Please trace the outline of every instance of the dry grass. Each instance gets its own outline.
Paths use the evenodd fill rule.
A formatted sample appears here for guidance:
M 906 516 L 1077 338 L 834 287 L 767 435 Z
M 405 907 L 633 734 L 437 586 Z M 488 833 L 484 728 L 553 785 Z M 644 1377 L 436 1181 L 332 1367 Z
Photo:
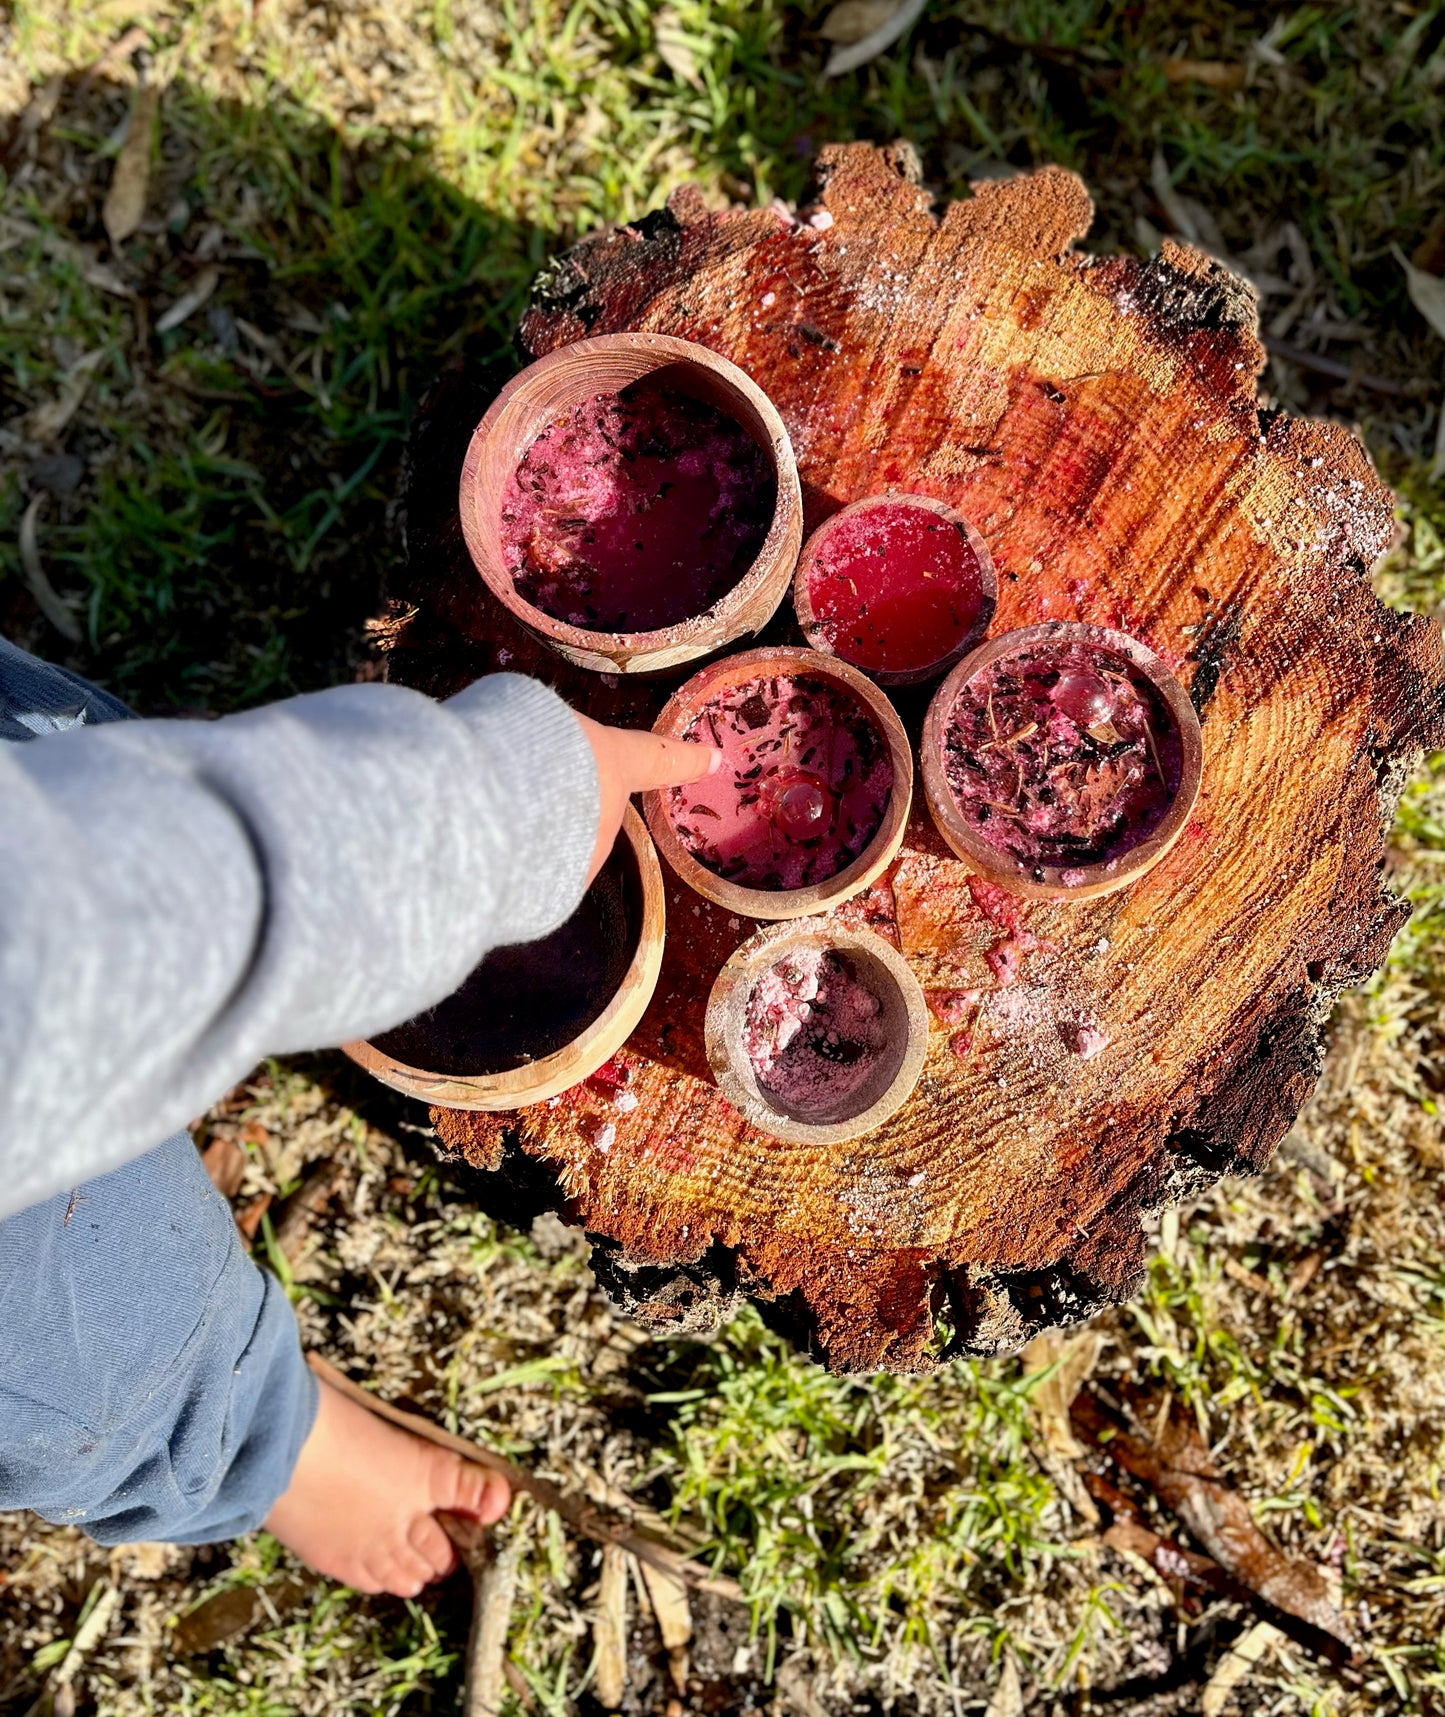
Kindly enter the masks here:
M 832 136 L 915 137 L 939 190 L 960 195 L 969 176 L 1056 158 L 1083 171 L 1100 199 L 1099 248 L 1148 246 L 1173 224 L 1244 261 L 1262 287 L 1268 333 L 1295 350 L 1265 377 L 1283 404 L 1356 418 L 1402 494 L 1403 547 L 1381 575 L 1388 599 L 1437 609 L 1445 592 L 1445 498 L 1428 476 L 1441 350 L 1406 303 L 1392 245 L 1445 269 L 1444 12 L 1382 3 L 1270 15 L 1242 5 L 937 4 L 900 48 L 860 74 L 819 89 L 818 5 L 679 0 L 673 18 L 697 65 L 697 88 L 667 67 L 642 0 L 556 6 L 408 0 L 373 8 L 236 0 L 32 0 L 0 18 L 0 344 L 0 627 L 110 684 L 144 709 L 225 708 L 368 671 L 362 628 L 395 545 L 389 509 L 411 406 L 440 363 L 502 358 L 531 273 L 571 233 L 653 204 L 684 176 L 718 199 L 798 194 L 812 146 Z M 313 1250 L 287 1275 L 309 1341 L 375 1384 L 597 1496 L 626 1494 L 744 1580 L 748 1615 L 705 1614 L 691 1709 L 980 1713 L 1013 1656 L 1030 1712 L 1192 1712 L 1222 1648 L 1249 1620 L 1228 1603 L 1184 1612 L 1158 1578 L 1100 1546 L 1073 1475 L 1047 1454 L 1018 1364 L 958 1365 L 931 1379 L 832 1380 L 793 1356 L 749 1314 L 709 1341 L 654 1343 L 619 1322 L 593 1285 L 580 1242 L 550 1221 L 522 1237 L 477 1213 L 460 1170 L 437 1168 L 410 1112 L 326 1060 L 265 1070 L 206 1122 L 246 1143 L 249 1193 L 291 1185 L 309 1161 L 335 1156 L 345 1177 Z M 1418 906 L 1387 975 L 1342 1008 L 1326 1080 L 1269 1173 L 1167 1221 L 1146 1291 L 1103 1323 L 1102 1373 L 1131 1374 L 1188 1401 L 1272 1536 L 1335 1571 L 1369 1642 L 1363 1679 L 1344 1683 L 1293 1650 L 1268 1654 L 1234 1697 L 1242 1713 L 1445 1711 L 1445 1217 L 1442 1213 L 1445 787 L 1437 768 L 1411 789 L 1396 832 L 1400 877 Z M 175 1614 L 228 1583 L 277 1587 L 287 1559 L 266 1537 L 213 1551 L 98 1551 L 72 1531 L 0 1519 L 0 1711 L 27 1711 L 104 1579 L 121 1602 L 78 1682 L 83 1706 L 109 1712 L 415 1712 L 453 1709 L 466 1600 L 453 1588 L 414 1606 L 330 1592 L 204 1657 L 167 1649 Z M 593 1554 L 521 1508 L 522 1583 L 509 1646 L 539 1711 L 587 1711 Z M 142 229 L 113 253 L 100 214 L 140 74 L 165 85 Z M 20 574 L 18 519 L 40 492 L 40 558 L 84 634 L 72 647 L 48 628 Z M 83 401 L 58 439 L 37 440 L 32 417 L 98 352 Z M 634 1710 L 663 1711 L 655 1638 L 634 1634 Z M 214 294 L 171 333 L 155 324 L 212 267 Z M 1223 67 L 1228 88 L 1168 72 L 1181 58 Z M 1332 382 L 1321 361 L 1374 379 Z

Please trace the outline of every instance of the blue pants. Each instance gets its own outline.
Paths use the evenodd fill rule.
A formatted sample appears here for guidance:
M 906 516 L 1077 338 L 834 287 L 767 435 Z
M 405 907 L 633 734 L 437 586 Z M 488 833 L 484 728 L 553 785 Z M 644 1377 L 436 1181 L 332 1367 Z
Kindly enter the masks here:
M 149 1539 L 196 1543 L 233 1537 L 259 1525 L 287 1484 L 316 1410 L 316 1385 L 302 1358 L 294 1316 L 276 1280 L 257 1269 L 239 1243 L 229 1205 L 212 1186 L 190 1137 L 182 1132 L 120 1169 L 0 1222 L 0 1509 L 30 1509 L 52 1522 L 76 1524 L 103 1544 Z M 0 742 L 27 740 L 52 730 L 125 717 L 124 708 L 82 680 L 38 662 L 0 639 Z

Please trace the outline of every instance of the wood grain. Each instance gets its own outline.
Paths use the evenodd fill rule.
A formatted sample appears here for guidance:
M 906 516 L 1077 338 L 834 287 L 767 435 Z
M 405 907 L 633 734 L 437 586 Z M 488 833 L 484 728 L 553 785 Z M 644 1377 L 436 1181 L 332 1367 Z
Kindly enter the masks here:
M 1260 1169 L 1316 1082 L 1324 1021 L 1337 994 L 1379 965 L 1407 912 L 1382 883 L 1385 831 L 1402 783 L 1426 747 L 1445 743 L 1445 684 L 1437 626 L 1381 607 L 1367 572 L 1392 539 L 1392 495 L 1342 426 L 1287 418 L 1256 398 L 1263 358 L 1251 289 L 1209 258 L 1172 242 L 1150 263 L 1073 252 L 1092 215 L 1084 185 L 1060 169 L 979 188 L 936 212 L 906 146 L 843 145 L 819 156 L 820 202 L 795 222 L 772 210 L 711 213 L 690 189 L 635 227 L 595 234 L 543 278 L 521 332 L 532 355 L 589 333 L 641 328 L 704 342 L 740 364 L 776 402 L 798 456 L 808 530 L 842 504 L 893 484 L 963 509 L 986 539 L 1000 578 L 995 630 L 1063 617 L 1133 632 L 1171 665 L 1204 719 L 1204 786 L 1191 824 L 1159 867 L 1122 894 L 1067 905 L 1021 902 L 1028 951 L 1011 988 L 999 985 L 985 956 L 1014 932 L 916 809 L 900 858 L 869 892 L 836 913 L 893 937 L 930 992 L 980 991 L 982 1017 L 966 1058 L 937 1029 L 915 1094 L 878 1133 L 827 1149 L 767 1140 L 728 1110 L 707 1076 L 701 1016 L 713 975 L 753 927 L 668 885 L 669 943 L 655 1001 L 607 1077 L 509 1118 L 434 1112 L 441 1139 L 483 1169 L 525 1152 L 555 1177 L 560 1208 L 596 1238 L 603 1275 L 636 1314 L 667 1328 L 751 1292 L 836 1368 L 926 1367 L 947 1354 L 1000 1352 L 1134 1291 L 1144 1263 L 1143 1215 L 1220 1175 Z M 456 372 L 432 396 L 414 435 L 408 507 L 409 557 L 387 631 L 392 677 L 442 694 L 497 666 L 536 671 L 600 717 L 650 724 L 669 686 L 603 685 L 533 646 L 483 591 L 459 541 L 455 487 L 465 445 L 499 379 Z M 1093 1060 L 1069 1053 L 1064 1036 L 1087 1017 L 1110 1039 Z M 915 740 L 923 705 L 896 698 Z M 780 617 L 764 641 L 797 641 Z M 619 1076 L 640 1103 L 617 1109 Z

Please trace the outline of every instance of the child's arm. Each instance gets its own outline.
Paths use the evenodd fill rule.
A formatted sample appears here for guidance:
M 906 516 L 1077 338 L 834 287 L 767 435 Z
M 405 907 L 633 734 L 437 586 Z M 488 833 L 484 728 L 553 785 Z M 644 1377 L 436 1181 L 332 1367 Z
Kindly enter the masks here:
M 568 916 L 614 837 L 628 792 L 703 773 L 708 754 L 584 722 L 536 681 L 495 675 L 441 705 L 404 688 L 377 684 L 338 688 L 211 723 L 131 721 L 0 747 L 0 1216 L 112 1168 L 182 1126 L 264 1057 L 368 1036 L 396 1024 L 451 992 L 491 946 L 539 937 Z

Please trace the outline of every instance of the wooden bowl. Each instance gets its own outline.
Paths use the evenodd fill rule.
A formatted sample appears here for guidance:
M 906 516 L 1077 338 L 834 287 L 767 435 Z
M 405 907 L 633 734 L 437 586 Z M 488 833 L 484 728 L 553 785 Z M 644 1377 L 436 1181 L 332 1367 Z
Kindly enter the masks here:
M 518 374 L 498 394 L 472 436 L 462 471 L 459 499 L 462 527 L 471 558 L 491 592 L 517 618 L 575 665 L 598 671 L 639 674 L 667 671 L 714 653 L 761 628 L 777 609 L 788 587 L 802 537 L 801 491 L 795 457 L 781 418 L 763 391 L 735 364 L 700 344 L 674 337 L 645 333 L 624 333 L 585 339 L 555 350 Z M 505 488 L 534 439 L 565 411 L 600 393 L 615 392 L 644 377 L 663 372 L 669 387 L 709 403 L 736 421 L 767 456 L 776 478 L 776 500 L 770 528 L 750 569 L 710 609 L 670 626 L 643 632 L 597 632 L 557 619 L 522 598 L 505 563 L 498 518 Z
M 629 805 L 613 858 L 620 866 L 629 919 L 636 918 L 636 943 L 620 984 L 581 1031 L 561 1047 L 523 1065 L 496 1072 L 437 1071 L 413 1064 L 369 1041 L 343 1044 L 344 1052 L 383 1083 L 422 1101 L 456 1109 L 511 1110 L 547 1099 L 589 1077 L 621 1047 L 640 1022 L 655 989 L 663 956 L 665 913 L 662 874 L 654 848 L 639 814 Z M 407 1026 L 426 1022 L 425 1014 Z
M 992 558 L 981 536 L 965 516 L 947 504 L 926 496 L 895 491 L 856 500 L 829 517 L 805 542 L 794 577 L 793 598 L 798 621 L 810 646 L 822 653 L 850 660 L 830 639 L 828 626 L 819 618 L 813 606 L 812 578 L 819 559 L 837 532 L 859 516 L 877 510 L 905 507 L 937 515 L 952 525 L 964 536 L 978 561 L 981 585 L 980 604 L 976 621 L 962 638 L 931 662 L 907 669 L 874 669 L 855 663 L 877 683 L 888 687 L 924 684 L 941 676 L 984 637 L 993 618 L 997 597 L 997 576 Z
M 1202 736 L 1199 720 L 1187 693 L 1161 659 L 1139 640 L 1112 629 L 1071 622 L 1050 622 L 1001 634 L 980 646 L 954 669 L 936 692 L 925 718 L 920 757 L 926 800 L 936 828 L 954 853 L 976 871 L 1013 894 L 1039 899 L 1072 900 L 1104 895 L 1129 885 L 1158 863 L 1179 836 L 1193 811 L 1202 778 Z M 1181 749 L 1181 777 L 1166 814 L 1152 834 L 1117 857 L 1088 865 L 1027 864 L 981 840 L 962 816 L 945 777 L 944 749 L 948 724 L 959 692 L 974 676 L 1000 658 L 1045 645 L 1083 642 L 1124 658 L 1147 678 L 1164 702 L 1175 725 Z
M 665 792 L 653 791 L 643 795 L 644 812 L 655 843 L 673 870 L 693 891 L 734 913 L 766 920 L 792 919 L 827 910 L 863 890 L 879 876 L 896 855 L 903 840 L 912 800 L 913 760 L 908 737 L 888 698 L 859 670 L 837 658 L 795 647 L 762 647 L 729 656 L 698 671 L 672 696 L 652 728 L 665 737 L 681 737 L 701 710 L 721 690 L 769 674 L 805 675 L 845 687 L 866 710 L 886 743 L 893 770 L 893 788 L 878 831 L 860 855 L 829 880 L 790 890 L 769 890 L 743 886 L 715 874 L 684 848 L 667 813 Z
M 812 920 L 771 926 L 756 933 L 725 963 L 711 991 L 705 1018 L 705 1044 L 708 1060 L 723 1096 L 753 1127 L 787 1142 L 827 1145 L 853 1139 L 880 1126 L 907 1100 L 918 1080 L 928 1048 L 929 1018 L 923 991 L 904 958 L 883 938 L 871 932 L 847 930 L 828 920 Z M 830 1107 L 825 1103 L 791 1108 L 760 1084 L 745 1042 L 749 1004 L 758 980 L 790 955 L 819 949 L 842 956 L 879 1000 L 885 1045 L 874 1073 L 862 1088 Z

